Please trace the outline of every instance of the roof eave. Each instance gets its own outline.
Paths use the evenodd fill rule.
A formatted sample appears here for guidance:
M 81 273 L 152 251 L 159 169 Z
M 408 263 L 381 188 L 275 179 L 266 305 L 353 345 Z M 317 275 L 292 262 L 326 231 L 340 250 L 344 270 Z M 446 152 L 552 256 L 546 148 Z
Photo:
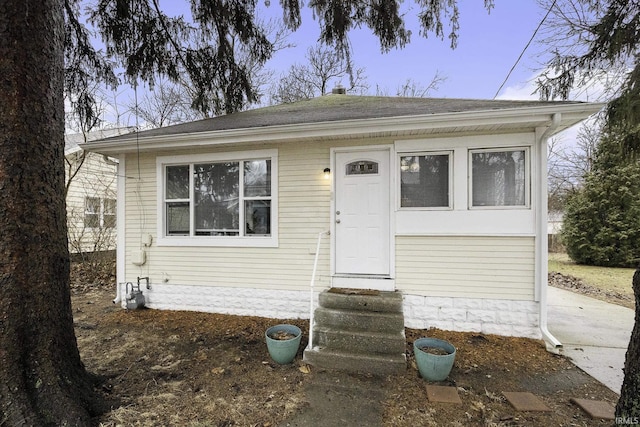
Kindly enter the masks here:
M 69 148 L 65 147 L 65 149 L 64 153 L 65 157 L 78 152 L 82 151 L 82 149 L 80 146 L 76 145 L 74 146 Z
M 524 122 L 530 128 L 551 126 L 553 114 L 561 113 L 561 122 L 556 133 L 579 122 L 601 110 L 607 104 L 601 103 L 574 103 L 548 106 L 550 105 L 520 108 L 417 115 L 320 122 L 220 130 L 146 137 L 133 134 L 129 137 L 115 141 L 91 142 L 81 144 L 83 149 L 113 155 L 121 153 L 177 149 L 191 147 L 238 144 L 256 142 L 264 143 L 336 137 L 374 136 L 391 132 L 407 132 L 413 134 L 418 131 L 450 128 L 460 130 L 501 125 L 516 125 Z

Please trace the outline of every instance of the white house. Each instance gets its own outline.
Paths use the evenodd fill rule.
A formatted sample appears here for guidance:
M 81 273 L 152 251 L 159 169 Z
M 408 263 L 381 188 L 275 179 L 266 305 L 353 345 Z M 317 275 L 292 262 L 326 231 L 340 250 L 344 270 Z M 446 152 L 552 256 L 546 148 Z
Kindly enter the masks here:
M 133 128 L 118 128 L 85 133 L 69 134 L 65 135 L 65 168 L 66 198 L 69 248 L 71 253 L 96 252 L 115 250 L 116 238 L 117 161 L 97 153 L 85 152 L 78 144 L 88 141 L 105 138 L 130 132 Z
M 310 100 L 269 107 L 86 143 L 84 149 L 119 158 L 118 209 L 118 296 L 123 295 L 125 283 L 148 276 L 150 285 L 142 288 L 150 308 L 192 310 L 283 318 L 309 318 L 310 280 L 320 238 L 315 287 L 319 291 L 333 287 L 363 288 L 401 293 L 405 326 L 415 328 L 439 328 L 541 338 L 554 345 L 560 344 L 546 330 L 547 242 L 546 139 L 602 109 L 599 103 L 373 97 L 333 94 Z

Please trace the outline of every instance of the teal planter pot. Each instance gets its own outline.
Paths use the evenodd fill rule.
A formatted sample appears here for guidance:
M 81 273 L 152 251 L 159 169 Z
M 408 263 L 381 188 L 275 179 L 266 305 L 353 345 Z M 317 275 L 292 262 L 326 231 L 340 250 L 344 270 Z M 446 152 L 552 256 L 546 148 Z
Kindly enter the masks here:
M 268 328 L 265 334 L 267 346 L 267 348 L 272 359 L 279 364 L 288 364 L 292 362 L 297 354 L 301 339 L 302 334 L 301 329 L 294 325 L 285 324 L 281 324 Z
M 414 342 L 414 353 L 417 366 L 421 376 L 425 379 L 431 381 L 442 381 L 447 378 L 453 366 L 456 352 L 455 347 L 447 341 L 434 338 L 420 338 Z M 422 348 L 430 348 L 433 353 L 443 353 L 441 354 L 432 354 L 431 352 L 423 351 Z

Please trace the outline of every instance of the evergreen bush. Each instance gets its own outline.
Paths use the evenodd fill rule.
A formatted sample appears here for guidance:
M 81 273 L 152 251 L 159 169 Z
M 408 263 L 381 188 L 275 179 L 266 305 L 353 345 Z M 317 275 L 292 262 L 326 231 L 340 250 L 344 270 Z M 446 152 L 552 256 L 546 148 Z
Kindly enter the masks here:
M 640 261 L 640 162 L 635 158 L 631 158 L 620 148 L 621 144 L 611 135 L 605 135 L 597 148 L 592 170 L 585 178 L 584 186 L 570 195 L 567 203 L 562 233 L 562 238 L 570 257 L 579 264 L 612 267 L 636 267 Z

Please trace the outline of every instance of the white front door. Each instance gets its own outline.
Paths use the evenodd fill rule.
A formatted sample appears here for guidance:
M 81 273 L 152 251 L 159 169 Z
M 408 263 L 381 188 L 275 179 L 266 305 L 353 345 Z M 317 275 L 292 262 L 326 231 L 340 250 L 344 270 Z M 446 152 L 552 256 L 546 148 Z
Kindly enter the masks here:
M 389 150 L 371 151 L 335 152 L 335 210 L 334 214 L 335 226 L 335 272 L 339 275 L 373 275 L 388 276 L 390 272 L 390 211 Z

